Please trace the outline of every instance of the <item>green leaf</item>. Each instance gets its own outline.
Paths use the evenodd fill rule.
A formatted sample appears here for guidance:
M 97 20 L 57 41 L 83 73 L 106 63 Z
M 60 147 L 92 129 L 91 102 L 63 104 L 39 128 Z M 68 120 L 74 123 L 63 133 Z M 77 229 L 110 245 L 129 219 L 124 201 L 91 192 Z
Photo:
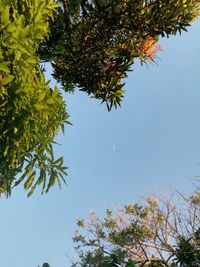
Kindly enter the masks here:
M 8 65 L 11 63 L 9 62 L 2 62 L 4 63 L 0 63 L 0 71 L 2 71 L 6 73 L 9 73 L 10 71 Z
M 24 185 L 24 187 L 26 190 L 30 188 L 34 180 L 36 175 L 36 171 L 33 171 L 28 178 Z
M 15 78 L 15 76 L 11 75 L 5 75 L 7 76 L 3 77 L 4 78 L 0 80 L 0 84 L 2 85 L 6 85 L 12 82 Z

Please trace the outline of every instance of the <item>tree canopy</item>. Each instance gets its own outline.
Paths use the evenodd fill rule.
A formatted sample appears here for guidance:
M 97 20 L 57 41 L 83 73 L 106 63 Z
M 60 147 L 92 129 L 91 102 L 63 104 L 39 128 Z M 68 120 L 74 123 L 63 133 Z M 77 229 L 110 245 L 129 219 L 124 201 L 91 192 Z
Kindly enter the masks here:
M 73 239 L 78 256 L 78 260 L 73 263 L 72 266 L 89 267 L 143 267 L 196 267 L 200 266 L 200 205 L 199 198 L 197 202 L 192 198 L 188 198 L 182 195 L 181 200 L 182 204 L 180 206 L 173 203 L 172 199 L 167 199 L 163 197 L 154 197 L 156 196 L 147 197 L 146 200 L 139 203 L 125 205 L 115 210 L 107 209 L 104 219 L 98 218 L 95 212 L 91 212 L 87 221 L 80 219 L 77 220 L 78 229 Z
M 52 0 L 35 0 L 21 1 L 0 0 L 0 107 L 0 192 L 10 194 L 12 187 L 25 180 L 24 188 L 31 194 L 37 185 L 42 184 L 42 191 L 48 191 L 50 187 L 54 184 L 56 179 L 62 179 L 65 171 L 61 166 L 63 159 L 54 160 L 52 144 L 59 128 L 63 128 L 68 116 L 66 112 L 66 105 L 58 89 L 57 88 L 51 89 L 45 79 L 41 68 L 39 64 L 40 60 L 36 53 L 40 44 L 48 34 L 49 30 L 49 20 L 52 16 L 57 6 Z M 46 181 L 48 174 L 50 178 L 48 184 Z
M 154 62 L 157 53 L 161 48 L 158 43 L 160 37 L 168 37 L 186 29 L 199 14 L 200 8 L 200 0 L 62 0 L 0 0 L 0 117 L 0 193 L 10 194 L 13 187 L 24 181 L 24 187 L 30 196 L 38 185 L 42 185 L 42 192 L 47 192 L 57 180 L 60 187 L 61 181 L 65 181 L 66 169 L 63 165 L 63 158 L 54 159 L 53 146 L 55 137 L 60 129 L 64 130 L 64 124 L 68 122 L 68 115 L 66 109 L 66 104 L 58 88 L 50 88 L 49 83 L 45 80 L 41 63 L 48 60 L 53 66 L 53 77 L 61 84 L 64 91 L 71 92 L 76 87 L 93 97 L 101 100 L 106 103 L 109 110 L 114 106 L 120 105 L 123 96 L 124 80 L 135 59 L 139 58 L 141 63 Z
M 61 5 L 51 26 L 50 38 L 40 46 L 40 55 L 42 59 L 52 62 L 54 70 L 53 77 L 60 82 L 66 91 L 73 91 L 75 85 L 93 97 L 101 100 L 106 103 L 109 110 L 114 106 L 120 105 L 123 95 L 124 79 L 134 62 L 135 58 L 139 58 L 142 63 L 149 61 L 154 61 L 156 54 L 160 47 L 157 43 L 160 37 L 175 35 L 186 29 L 199 14 L 200 0 L 91 0 L 65 0 L 57 2 Z

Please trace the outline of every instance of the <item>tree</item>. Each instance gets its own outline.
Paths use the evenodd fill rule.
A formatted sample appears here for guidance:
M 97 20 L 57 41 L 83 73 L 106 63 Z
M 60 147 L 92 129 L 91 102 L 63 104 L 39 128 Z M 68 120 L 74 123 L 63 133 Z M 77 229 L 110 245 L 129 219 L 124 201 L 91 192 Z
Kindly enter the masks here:
M 134 58 L 139 58 L 142 64 L 148 61 L 154 62 L 157 53 L 161 48 L 158 43 L 160 37 L 173 35 L 186 29 L 194 19 L 199 16 L 200 8 L 200 0 L 63 0 L 0 0 L 0 153 L 0 193 L 10 194 L 13 187 L 24 181 L 24 188 L 29 191 L 27 195 L 31 195 L 37 186 L 42 185 L 42 192 L 48 192 L 57 180 L 60 187 L 61 181 L 65 182 L 66 169 L 63 165 L 63 158 L 54 159 L 53 146 L 55 137 L 59 129 L 63 130 L 68 118 L 65 101 L 57 88 L 51 89 L 45 80 L 41 63 L 45 61 L 51 62 L 54 69 L 53 76 L 61 84 L 65 91 L 73 91 L 76 86 L 93 97 L 101 100 L 106 103 L 109 110 L 119 105 L 123 96 L 123 81 L 134 62 Z
M 42 267 L 52 267 L 47 263 L 43 263 Z M 38 267 L 40 267 L 39 264 Z
M 72 266 L 89 267 L 112 267 L 116 266 L 131 267 L 151 267 L 179 267 L 196 267 L 200 266 L 200 202 L 194 202 L 192 198 L 187 198 L 181 195 L 181 201 L 183 204 L 179 207 L 173 203 L 172 199 L 167 199 L 156 197 L 148 197 L 141 203 L 125 205 L 116 211 L 107 209 L 105 217 L 102 221 L 96 216 L 95 212 L 90 213 L 88 222 L 80 219 L 77 222 L 79 228 L 73 238 L 78 256 L 78 261 L 73 263 Z
M 51 266 L 47 263 L 45 263 L 41 266 L 44 267 L 49 267 Z
M 61 83 L 64 90 L 68 92 L 73 91 L 75 86 L 79 87 L 83 91 L 95 98 L 99 99 L 106 103 L 109 111 L 113 106 L 117 107 L 120 103 L 123 96 L 124 79 L 134 62 L 135 58 L 139 58 L 142 64 L 148 61 L 154 62 L 156 54 L 161 48 L 158 43 L 160 37 L 175 35 L 186 29 L 199 14 L 200 8 L 200 0 L 89 0 L 59 0 L 60 7 L 56 15 L 55 20 L 51 25 L 51 29 L 50 38 L 40 45 L 39 55 L 43 60 L 51 62 L 54 69 L 53 75 L 56 80 Z
M 40 58 L 36 56 L 36 52 L 40 44 L 48 34 L 49 30 L 49 20 L 53 17 L 53 13 L 57 6 L 53 0 L 29 0 L 25 1 L 21 0 L 16 1 L 4 0 L 0 0 L 0 107 L 0 193 L 10 194 L 13 187 L 25 180 L 24 188 L 29 191 L 28 196 L 32 193 L 36 186 L 42 184 L 42 192 L 47 192 L 57 179 L 60 185 L 60 179 L 64 179 L 65 170 L 62 166 L 63 158 L 54 159 L 52 144 L 59 128 L 63 129 L 68 117 L 66 110 L 66 105 L 58 89 L 57 88 L 51 89 L 45 80 L 44 75 L 40 66 Z M 46 180 L 49 175 L 49 181 Z

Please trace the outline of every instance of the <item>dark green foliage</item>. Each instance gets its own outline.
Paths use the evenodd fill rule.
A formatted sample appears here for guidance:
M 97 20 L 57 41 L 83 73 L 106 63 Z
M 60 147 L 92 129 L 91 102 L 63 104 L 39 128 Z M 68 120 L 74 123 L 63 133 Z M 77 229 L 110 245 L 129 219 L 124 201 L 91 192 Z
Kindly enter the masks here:
M 193 19 L 199 15 L 200 0 L 151 0 L 75 0 L 58 1 L 61 5 L 54 22 L 51 25 L 51 32 L 50 37 L 46 42 L 41 45 L 39 54 L 43 59 L 51 62 L 54 69 L 53 75 L 62 85 L 65 91 L 73 91 L 75 86 L 79 87 L 83 91 L 95 98 L 105 101 L 109 110 L 114 106 L 120 105 L 123 94 L 124 79 L 133 63 L 135 58 L 140 58 L 142 63 L 148 60 L 154 61 L 156 49 L 153 48 L 160 36 L 166 36 L 173 35 L 184 30 L 189 26 Z
M 44 267 L 49 267 L 51 266 L 47 263 L 45 263 L 41 266 Z
M 52 267 L 47 263 L 43 263 L 42 267 Z M 39 264 L 38 267 L 40 267 Z
M 174 261 L 181 266 L 186 267 L 195 267 L 200 266 L 200 227 L 193 235 L 187 238 L 183 236 L 180 237 L 178 241 L 178 245 L 175 253 L 177 260 Z

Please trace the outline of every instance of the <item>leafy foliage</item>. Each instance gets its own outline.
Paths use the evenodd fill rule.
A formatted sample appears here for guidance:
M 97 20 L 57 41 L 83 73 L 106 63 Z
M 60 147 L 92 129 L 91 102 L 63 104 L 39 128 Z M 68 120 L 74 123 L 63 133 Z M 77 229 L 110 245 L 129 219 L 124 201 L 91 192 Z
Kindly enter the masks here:
M 163 200 L 163 198 L 148 197 L 144 203 L 126 205 L 116 211 L 107 209 L 104 220 L 100 220 L 96 215 L 95 212 L 91 212 L 87 222 L 79 218 L 77 223 L 79 228 L 75 234 L 74 239 L 75 247 L 79 257 L 77 262 L 73 263 L 72 266 L 91 267 L 112 267 L 116 266 L 131 267 L 140 267 L 144 266 L 159 267 L 196 267 L 200 266 L 200 212 L 199 205 L 193 204 L 189 198 L 182 198 L 184 204 L 179 208 L 172 203 L 172 200 Z
M 53 17 L 53 13 L 57 6 L 52 0 L 22 0 L 16 1 L 4 0 L 0 0 L 0 164 L 0 192 L 10 194 L 12 187 L 17 185 L 25 179 L 24 188 L 29 191 L 28 195 L 31 195 L 34 190 L 38 185 L 42 184 L 42 192 L 47 192 L 57 179 L 60 185 L 60 179 L 64 180 L 65 169 L 62 165 L 63 161 L 62 157 L 56 160 L 54 158 L 52 146 L 54 138 L 60 128 L 63 128 L 68 116 L 66 112 L 66 106 L 58 89 L 52 90 L 46 81 L 39 65 L 40 59 L 36 56 L 36 52 L 40 44 L 48 34 L 49 30 L 49 20 Z M 22 172 L 21 176 L 16 175 Z M 49 181 L 46 180 L 49 175 Z
M 194 233 L 193 235 L 189 237 L 185 237 L 181 236 L 178 241 L 178 246 L 175 253 L 177 259 L 175 260 L 177 264 L 178 264 L 181 266 L 200 266 L 200 226 Z
M 60 92 L 57 88 L 52 89 L 46 81 L 40 63 L 44 61 L 50 61 L 54 69 L 53 75 L 66 91 L 73 91 L 76 86 L 93 97 L 99 99 L 106 103 L 109 111 L 114 106 L 120 105 L 123 95 L 123 81 L 134 62 L 135 58 L 139 58 L 141 63 L 154 62 L 157 52 L 162 49 L 158 43 L 160 37 L 173 35 L 186 29 L 195 18 L 199 16 L 200 6 L 200 0 L 64 0 L 0 0 L 0 164 L 0 193 L 10 194 L 13 187 L 23 182 L 26 190 L 30 196 L 38 185 L 42 185 L 42 192 L 48 192 L 57 180 L 60 187 L 67 169 L 63 166 L 63 158 L 54 159 L 53 146 L 55 137 L 59 129 L 63 130 L 68 118 L 66 110 L 66 105 Z
M 60 82 L 66 91 L 73 91 L 76 85 L 83 91 L 95 98 L 100 99 L 107 104 L 109 111 L 114 106 L 120 105 L 123 94 L 123 81 L 134 62 L 134 58 L 139 58 L 142 64 L 148 61 L 154 62 L 157 51 L 161 49 L 157 42 L 160 37 L 175 35 L 186 29 L 195 18 L 199 15 L 200 0 L 92 0 L 59 0 L 60 8 L 57 13 L 54 23 L 51 24 L 51 31 L 50 38 L 43 43 L 40 47 L 40 56 L 45 60 L 52 62 L 54 70 L 53 76 Z

